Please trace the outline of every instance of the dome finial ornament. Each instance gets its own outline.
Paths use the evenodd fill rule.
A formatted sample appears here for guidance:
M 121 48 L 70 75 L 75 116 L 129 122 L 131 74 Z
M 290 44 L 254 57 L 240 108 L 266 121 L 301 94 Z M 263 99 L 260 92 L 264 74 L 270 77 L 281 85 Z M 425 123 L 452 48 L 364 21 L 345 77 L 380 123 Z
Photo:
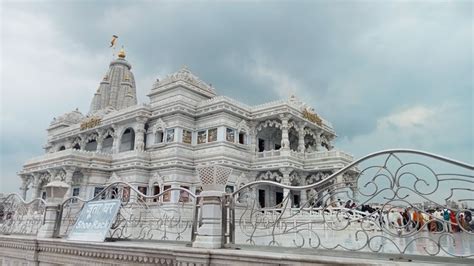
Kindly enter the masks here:
M 123 59 L 124 58 L 126 57 L 125 51 L 123 47 L 122 45 L 122 47 L 118 53 L 118 57 Z

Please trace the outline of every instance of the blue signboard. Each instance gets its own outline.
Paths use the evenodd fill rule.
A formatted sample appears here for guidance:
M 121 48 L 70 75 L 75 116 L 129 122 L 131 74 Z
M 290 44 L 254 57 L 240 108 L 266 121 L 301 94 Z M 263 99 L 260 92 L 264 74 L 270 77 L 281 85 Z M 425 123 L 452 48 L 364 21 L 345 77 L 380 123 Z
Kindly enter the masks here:
M 69 240 L 89 241 L 98 242 L 104 242 L 106 235 L 115 219 L 121 204 L 120 200 L 116 199 L 114 200 L 106 200 L 94 201 L 85 203 L 68 237 Z

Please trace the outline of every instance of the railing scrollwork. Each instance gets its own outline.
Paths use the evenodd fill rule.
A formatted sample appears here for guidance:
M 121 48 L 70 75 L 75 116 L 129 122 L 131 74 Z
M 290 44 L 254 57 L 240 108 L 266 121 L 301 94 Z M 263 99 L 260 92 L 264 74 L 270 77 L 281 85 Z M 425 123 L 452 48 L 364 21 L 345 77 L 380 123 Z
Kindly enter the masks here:
M 107 199 L 121 199 L 121 205 L 118 215 L 109 232 L 108 237 L 110 239 L 144 240 L 183 241 L 190 241 L 194 216 L 193 209 L 196 196 L 193 192 L 185 188 L 170 188 L 156 195 L 145 195 L 132 185 L 125 182 L 116 182 L 109 185 L 90 200 L 86 200 L 76 197 L 65 199 L 61 205 L 60 223 L 57 228 L 57 236 L 64 236 L 68 234 L 75 222 L 82 207 L 86 202 Z M 162 197 L 174 191 L 178 191 L 180 196 L 177 203 L 166 202 L 162 202 Z
M 359 159 L 317 182 L 303 186 L 291 186 L 264 180 L 252 182 L 243 186 L 229 195 L 231 203 L 229 212 L 234 214 L 229 220 L 229 229 L 236 238 L 230 237 L 229 245 L 290 246 L 300 248 L 311 248 L 373 252 L 403 255 L 412 254 L 464 257 L 474 257 L 474 240 L 472 215 L 474 210 L 466 207 L 474 205 L 474 166 L 434 154 L 415 150 L 396 149 L 373 153 Z M 275 206 L 260 206 L 266 202 L 259 195 L 258 190 L 269 187 L 282 191 L 285 197 Z M 304 195 L 305 200 L 298 207 L 292 206 L 292 201 L 296 199 L 293 195 Z M 349 172 L 356 177 L 344 179 L 344 183 L 333 181 Z M 309 193 L 311 190 L 325 193 Z M 456 206 L 455 199 L 462 206 Z
M 43 199 L 39 198 L 28 201 L 24 201 L 20 195 L 16 194 L 10 194 L 0 200 L 0 234 L 36 235 L 39 229 L 43 224 L 44 222 L 46 203 Z

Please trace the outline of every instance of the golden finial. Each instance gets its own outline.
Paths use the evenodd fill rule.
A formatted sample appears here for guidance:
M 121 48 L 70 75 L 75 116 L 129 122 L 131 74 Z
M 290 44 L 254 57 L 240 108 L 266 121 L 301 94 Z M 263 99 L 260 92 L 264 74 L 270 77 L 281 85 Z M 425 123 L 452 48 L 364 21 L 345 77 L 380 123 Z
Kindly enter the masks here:
M 122 47 L 118 53 L 118 57 L 123 59 L 124 57 L 125 59 L 126 53 L 125 55 L 125 51 L 123 47 L 122 45 Z

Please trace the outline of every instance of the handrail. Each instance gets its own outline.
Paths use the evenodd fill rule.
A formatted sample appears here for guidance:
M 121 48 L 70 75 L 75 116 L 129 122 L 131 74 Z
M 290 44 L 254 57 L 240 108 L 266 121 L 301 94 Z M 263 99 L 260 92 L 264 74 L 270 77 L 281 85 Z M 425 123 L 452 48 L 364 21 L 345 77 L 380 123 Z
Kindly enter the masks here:
M 186 192 L 193 197 L 196 198 L 196 196 L 194 193 L 187 189 L 179 187 L 171 188 L 167 189 L 160 193 L 156 195 L 146 195 L 142 193 L 130 183 L 122 181 L 118 181 L 112 183 L 108 185 L 103 189 L 95 196 L 92 198 L 88 200 L 83 199 L 79 197 L 73 196 L 75 197 L 70 197 L 62 201 L 61 205 L 65 204 L 68 201 L 72 199 L 76 199 L 81 201 L 84 202 L 89 202 L 100 198 L 106 192 L 108 188 L 113 187 L 117 185 L 124 185 L 130 187 L 133 191 L 137 193 L 139 197 L 143 197 L 145 199 L 151 199 L 158 198 L 167 193 L 168 192 L 176 190 L 184 191 Z
M 389 149 L 372 153 L 358 159 L 349 164 L 322 180 L 318 182 L 309 185 L 301 186 L 292 186 L 286 185 L 272 181 L 262 180 L 252 182 L 245 185 L 236 190 L 232 195 L 233 196 L 240 192 L 244 189 L 251 186 L 259 184 L 263 184 L 274 185 L 278 187 L 283 188 L 290 189 L 298 191 L 310 189 L 321 185 L 332 179 L 342 173 L 362 162 L 366 160 L 380 155 L 396 153 L 404 153 L 422 155 L 446 162 L 471 170 L 474 170 L 474 165 L 472 165 L 459 161 L 439 155 L 423 151 L 410 149 Z
M 20 200 L 23 204 L 28 205 L 32 204 L 33 202 L 38 200 L 44 204 L 46 204 L 46 201 L 44 199 L 40 198 L 36 198 L 32 199 L 29 201 L 24 200 L 18 193 L 11 193 L 7 195 L 1 198 L 0 197 L 0 202 L 4 202 L 10 198 L 15 196 L 16 197 Z

